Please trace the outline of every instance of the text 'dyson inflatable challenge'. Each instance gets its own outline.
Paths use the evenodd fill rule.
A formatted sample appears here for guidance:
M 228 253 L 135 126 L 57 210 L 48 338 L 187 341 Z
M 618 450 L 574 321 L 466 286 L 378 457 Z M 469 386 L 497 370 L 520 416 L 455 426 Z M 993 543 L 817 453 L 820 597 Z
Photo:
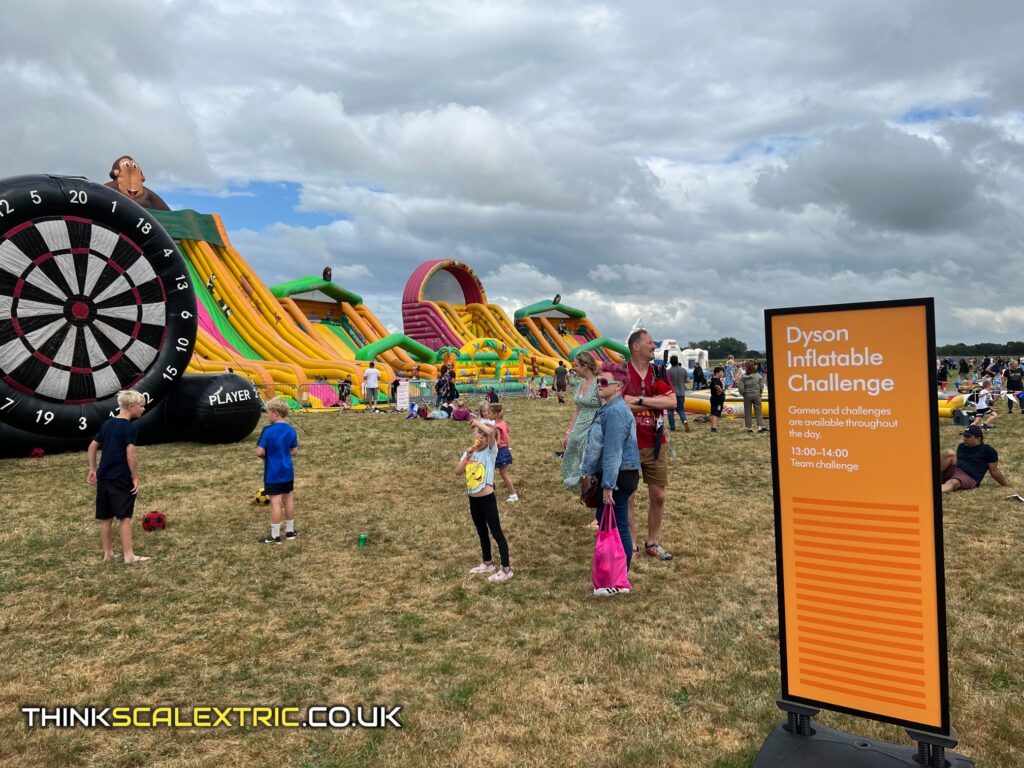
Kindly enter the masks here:
M 139 423 L 140 433 L 149 443 L 177 437 L 159 426 L 164 421 L 159 406 L 180 387 L 181 378 L 193 354 L 197 330 L 196 301 L 190 275 L 174 243 L 149 212 L 118 191 L 79 178 L 37 175 L 0 180 L 0 451 L 21 456 L 33 448 L 79 448 L 90 440 L 104 420 L 117 411 L 116 396 L 121 389 L 136 389 L 145 395 L 150 413 Z M 231 376 L 216 384 L 223 390 L 250 390 L 248 398 L 231 397 L 228 421 L 236 426 L 217 435 L 220 442 L 237 439 L 251 431 L 259 417 L 259 401 L 248 382 Z M 169 420 L 183 426 L 195 422 L 197 402 Z M 250 404 L 242 413 L 237 406 L 243 401 Z

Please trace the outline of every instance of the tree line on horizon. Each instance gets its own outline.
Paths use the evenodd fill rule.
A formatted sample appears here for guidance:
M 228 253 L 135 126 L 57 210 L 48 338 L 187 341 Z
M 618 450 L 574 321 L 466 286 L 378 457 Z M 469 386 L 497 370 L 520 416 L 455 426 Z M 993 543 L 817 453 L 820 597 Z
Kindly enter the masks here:
M 761 357 L 762 353 L 756 350 L 749 349 L 745 343 L 733 337 L 728 336 L 715 340 L 692 341 L 687 345 L 691 348 L 708 350 L 708 358 L 714 360 L 727 358 L 730 354 L 736 357 Z
M 937 346 L 936 350 L 938 355 L 959 357 L 976 356 L 1024 355 L 1024 341 L 1008 341 L 1004 343 L 987 342 L 972 344 L 959 343 Z

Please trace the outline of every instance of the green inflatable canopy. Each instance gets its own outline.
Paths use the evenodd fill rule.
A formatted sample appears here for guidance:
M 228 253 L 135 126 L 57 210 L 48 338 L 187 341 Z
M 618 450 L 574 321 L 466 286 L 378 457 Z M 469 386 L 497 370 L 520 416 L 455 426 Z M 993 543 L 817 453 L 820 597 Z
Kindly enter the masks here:
M 175 211 L 168 211 L 147 209 L 147 213 L 153 217 L 167 232 L 174 240 L 184 240 L 203 241 L 223 247 L 224 245 L 213 217 L 207 214 L 202 214 L 190 209 Z
M 583 319 L 587 317 L 584 311 L 560 303 L 556 304 L 549 300 L 545 300 L 528 306 L 518 310 L 513 314 L 516 319 L 540 314 L 551 311 L 557 311 L 562 313 L 568 317 L 575 319 Z
M 315 276 L 306 276 L 270 287 L 271 292 L 277 299 L 318 290 L 333 299 L 355 306 L 362 305 L 362 297 L 355 293 L 342 288 L 334 283 Z
M 374 360 L 377 356 L 390 349 L 398 347 L 406 351 L 417 362 L 434 364 L 438 359 L 437 353 L 420 343 L 403 334 L 393 333 L 367 345 L 358 350 L 355 356 L 357 360 L 364 361 Z
M 569 359 L 574 360 L 575 356 L 582 351 L 589 351 L 598 348 L 607 348 L 621 355 L 626 359 L 630 359 L 629 350 L 625 345 L 605 337 L 600 337 L 570 350 Z

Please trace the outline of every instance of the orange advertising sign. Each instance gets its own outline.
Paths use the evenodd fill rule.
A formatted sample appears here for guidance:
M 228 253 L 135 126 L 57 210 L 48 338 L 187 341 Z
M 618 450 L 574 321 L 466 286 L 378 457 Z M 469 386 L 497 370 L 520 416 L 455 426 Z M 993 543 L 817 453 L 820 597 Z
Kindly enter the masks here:
M 949 728 L 944 589 L 935 381 L 934 307 L 931 299 L 766 311 L 772 427 L 783 698 L 929 731 L 946 732 Z

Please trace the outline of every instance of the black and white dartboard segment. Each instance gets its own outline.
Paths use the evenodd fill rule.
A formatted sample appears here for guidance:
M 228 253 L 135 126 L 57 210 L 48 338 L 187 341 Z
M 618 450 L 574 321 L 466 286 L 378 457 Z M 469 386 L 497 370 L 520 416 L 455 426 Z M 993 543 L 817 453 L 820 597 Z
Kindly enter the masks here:
M 0 182 L 0 419 L 22 429 L 58 436 L 94 431 L 115 406 L 116 392 L 135 387 L 156 403 L 183 372 L 192 354 L 196 330 L 195 299 L 186 268 L 172 241 L 146 211 L 115 191 L 83 180 L 55 177 L 23 177 Z

